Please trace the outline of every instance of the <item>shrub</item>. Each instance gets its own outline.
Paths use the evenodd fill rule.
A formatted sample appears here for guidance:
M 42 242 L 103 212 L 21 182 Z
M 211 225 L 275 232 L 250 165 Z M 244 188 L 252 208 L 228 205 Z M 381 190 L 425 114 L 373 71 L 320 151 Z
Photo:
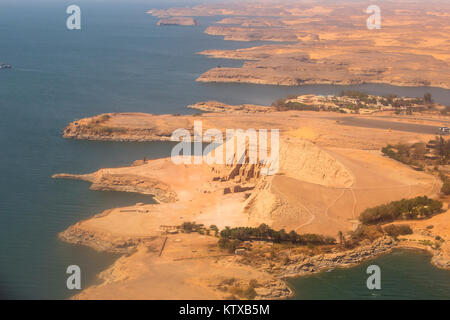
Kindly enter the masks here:
M 241 242 L 238 240 L 232 240 L 225 238 L 220 238 L 218 242 L 218 244 L 219 248 L 224 249 L 232 253 L 238 248 Z
M 357 229 L 354 231 L 350 233 L 351 239 L 351 240 L 355 242 L 359 242 L 366 239 L 372 241 L 383 236 L 383 232 L 380 226 L 373 226 L 359 225 Z
M 233 294 L 249 300 L 253 300 L 256 296 L 257 294 L 254 288 L 250 286 L 249 286 L 246 288 L 245 288 L 238 286 L 233 286 L 235 287 L 231 287 L 229 291 Z
M 450 193 L 450 180 L 447 176 L 447 175 L 441 172 L 439 172 L 439 176 L 442 181 L 443 181 L 443 184 L 440 191 L 445 195 L 449 195 Z
M 440 191 L 445 195 L 450 195 L 450 180 L 448 179 L 446 179 L 443 184 Z
M 99 120 L 103 122 L 108 120 L 112 117 L 110 115 L 106 114 L 104 115 L 103 115 L 99 118 L 101 119 Z
M 400 225 L 395 225 L 391 224 L 393 225 L 389 225 L 383 228 L 384 232 L 386 232 L 389 236 L 396 237 L 400 235 L 406 235 L 411 234 L 414 232 L 413 231 L 409 225 L 404 225 L 406 224 Z

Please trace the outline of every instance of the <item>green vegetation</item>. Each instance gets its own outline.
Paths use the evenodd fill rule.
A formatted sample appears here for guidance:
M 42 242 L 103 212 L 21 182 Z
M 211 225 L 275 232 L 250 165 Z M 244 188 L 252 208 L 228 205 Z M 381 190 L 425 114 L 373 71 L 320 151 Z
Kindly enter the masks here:
M 423 167 L 425 165 L 445 165 L 450 163 L 450 139 L 445 140 L 442 136 L 440 136 L 426 143 L 422 142 L 411 144 L 407 144 L 401 143 L 394 145 L 389 144 L 381 149 L 382 153 L 386 156 L 408 165 L 418 165 Z
M 87 125 L 86 126 L 91 133 L 98 135 L 110 135 L 114 133 L 124 133 L 128 132 L 126 128 L 118 127 L 111 127 L 99 125 L 95 123 L 91 123 Z
M 383 236 L 384 235 L 383 231 L 381 227 L 377 225 L 376 226 L 372 225 L 371 226 L 365 225 L 359 225 L 358 228 L 350 233 L 350 241 L 347 241 L 346 244 L 347 247 L 352 247 L 363 240 L 367 239 L 371 241 L 375 240 Z
M 445 165 L 450 164 L 450 139 L 444 139 L 441 135 L 433 140 L 431 140 L 426 144 L 422 142 L 411 144 L 410 145 L 401 143 L 394 145 L 389 144 L 381 149 L 382 153 L 386 156 L 403 163 L 409 165 L 418 170 L 423 170 L 427 166 L 434 166 L 434 171 L 439 171 L 439 176 L 443 183 L 441 190 L 441 193 L 445 195 L 450 195 L 450 178 L 444 173 L 439 170 L 439 165 Z
M 198 224 L 195 222 L 183 222 L 180 226 L 176 227 L 182 232 L 187 233 L 197 232 L 195 233 L 210 235 L 218 237 L 219 230 L 217 226 L 213 225 L 212 225 L 208 228 L 206 227 L 202 224 Z
M 441 211 L 442 209 L 442 202 L 440 201 L 431 199 L 426 196 L 418 197 L 411 199 L 404 199 L 375 207 L 366 209 L 360 216 L 360 220 L 363 224 L 368 225 L 404 219 L 421 219 L 426 218 Z
M 396 145 L 387 144 L 387 146 L 382 148 L 381 150 L 384 155 L 403 163 L 417 168 L 423 170 L 425 163 L 429 162 L 429 164 L 432 164 L 433 160 L 425 161 L 428 151 L 425 143 L 416 143 L 409 145 L 400 143 Z
M 234 286 L 229 289 L 229 292 L 240 297 L 244 298 L 248 300 L 253 300 L 256 296 L 257 294 L 254 288 L 250 286 L 243 288 L 238 286 Z
M 443 183 L 442 187 L 441 188 L 440 192 L 445 195 L 450 195 L 450 181 L 449 177 L 445 174 L 441 172 L 439 172 L 439 176 Z
M 217 287 L 220 291 L 228 292 L 233 295 L 227 299 L 235 300 L 237 296 L 249 300 L 253 300 L 257 295 L 255 288 L 259 286 L 257 280 L 253 279 L 249 281 L 248 285 L 243 284 L 238 282 L 235 278 L 224 279 Z
M 335 244 L 336 242 L 335 238 L 314 234 L 304 234 L 300 235 L 293 231 L 286 233 L 284 229 L 277 231 L 274 230 L 265 224 L 262 224 L 256 228 L 248 227 L 226 228 L 220 232 L 219 247 L 233 251 L 239 246 L 242 241 L 252 240 L 269 241 L 277 243 L 285 242 L 289 242 L 296 245 L 326 245 Z
M 214 236 L 218 236 L 219 230 L 217 226 L 215 225 L 211 225 L 209 229 L 214 232 Z
M 124 133 L 127 131 L 126 128 L 118 127 L 113 127 L 101 125 L 103 123 L 110 119 L 112 117 L 109 115 L 105 114 L 94 118 L 86 125 L 85 126 L 88 130 L 94 134 L 99 135 L 110 135 L 114 133 Z
M 409 225 L 403 224 L 399 225 L 395 225 L 391 224 L 383 228 L 384 232 L 388 234 L 389 236 L 396 237 L 400 235 L 406 235 L 411 234 L 414 232 L 413 231 Z
M 367 93 L 355 90 L 344 90 L 340 92 L 339 96 L 344 97 L 348 97 L 361 100 L 365 102 L 368 102 L 369 95 Z
M 422 111 L 434 108 L 434 104 L 430 94 L 426 94 L 423 98 L 404 98 L 393 95 L 380 96 L 370 95 L 365 92 L 354 90 L 341 91 L 338 96 L 319 97 L 313 98 L 314 102 L 309 101 L 308 98 L 306 100 L 298 99 L 300 97 L 292 94 L 286 98 L 281 98 L 272 103 L 272 107 L 276 108 L 280 111 L 294 110 L 313 111 L 319 111 L 324 110 L 334 112 L 340 112 L 345 113 L 351 111 L 351 113 L 359 113 L 361 109 L 370 109 L 374 111 L 379 111 L 386 107 L 394 108 L 397 114 L 403 113 L 410 114 L 417 111 Z
M 101 115 L 99 120 L 102 122 L 105 122 L 111 118 L 111 116 L 107 114 L 103 114 L 105 115 Z
M 424 103 L 428 104 L 432 104 L 434 102 L 432 98 L 432 95 L 430 93 L 426 93 L 424 96 L 424 100 L 423 98 Z
M 307 105 L 302 103 L 296 102 L 287 102 L 288 99 L 285 99 L 281 98 L 272 103 L 272 107 L 275 107 L 279 111 L 297 110 L 302 111 L 319 111 L 319 108 L 311 105 Z
M 231 297 L 239 296 L 238 297 L 249 300 L 254 300 L 257 295 L 256 291 L 255 291 L 254 287 L 250 286 L 240 286 L 236 284 L 236 285 L 229 287 L 223 286 L 221 287 L 222 291 L 227 291 L 234 296 Z
M 450 139 L 445 140 L 441 135 L 440 137 L 436 137 L 433 141 L 436 145 L 436 147 L 435 147 L 437 155 L 439 155 L 442 164 L 448 164 L 450 159 Z
M 219 248 L 224 249 L 231 253 L 232 253 L 240 246 L 241 242 L 240 240 L 232 240 L 225 238 L 220 238 L 218 244 Z
M 443 184 L 440 191 L 445 195 L 450 195 L 450 179 L 447 177 L 443 183 Z

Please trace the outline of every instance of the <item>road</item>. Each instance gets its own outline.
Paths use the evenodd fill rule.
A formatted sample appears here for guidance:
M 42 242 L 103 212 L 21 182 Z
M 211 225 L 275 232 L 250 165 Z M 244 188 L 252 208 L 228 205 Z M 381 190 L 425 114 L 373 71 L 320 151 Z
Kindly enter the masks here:
M 388 129 L 407 132 L 411 132 L 423 134 L 439 134 L 439 126 L 435 126 L 420 124 L 408 123 L 392 121 L 378 120 L 365 118 L 355 117 L 348 117 L 344 118 L 335 118 L 341 125 L 363 127 L 369 128 L 384 129 L 388 130 Z

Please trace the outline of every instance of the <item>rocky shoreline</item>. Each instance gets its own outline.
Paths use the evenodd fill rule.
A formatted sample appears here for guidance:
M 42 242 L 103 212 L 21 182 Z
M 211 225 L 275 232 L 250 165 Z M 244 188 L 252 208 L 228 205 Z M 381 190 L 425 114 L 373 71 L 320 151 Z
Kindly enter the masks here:
M 384 236 L 371 242 L 366 240 L 356 248 L 349 250 L 310 256 L 303 254 L 289 255 L 289 264 L 277 261 L 272 265 L 273 261 L 268 260 L 261 264 L 257 263 L 248 266 L 254 269 L 267 274 L 268 280 L 255 288 L 256 294 L 255 299 L 287 299 L 293 296 L 294 292 L 284 280 L 292 278 L 308 275 L 338 268 L 350 268 L 366 261 L 371 260 L 400 248 L 406 248 L 418 250 L 425 250 L 432 254 L 431 263 L 436 266 L 443 269 L 450 269 L 450 260 L 444 257 L 437 250 L 428 250 L 424 247 L 405 244 L 388 236 Z M 79 223 L 58 234 L 60 239 L 73 244 L 89 246 L 99 251 L 104 251 L 128 255 L 135 253 L 139 247 L 145 247 L 150 251 L 158 237 L 139 237 L 115 238 L 106 233 L 90 232 L 78 227 Z M 233 265 L 247 265 L 242 260 L 245 256 L 235 256 L 230 257 Z M 201 259 L 213 259 L 217 261 L 231 260 L 226 254 L 222 257 L 204 257 Z M 108 210 L 92 218 L 94 219 L 109 214 Z M 114 274 L 114 269 L 107 271 Z M 271 280 L 271 276 L 276 277 Z
M 351 250 L 335 253 L 317 255 L 312 257 L 299 256 L 293 259 L 293 263 L 287 266 L 283 267 L 280 273 L 282 278 L 291 278 L 336 268 L 347 268 L 355 266 L 363 262 L 377 257 L 384 254 L 389 253 L 396 247 L 396 241 L 392 238 L 387 236 L 375 240 L 371 243 L 363 245 Z

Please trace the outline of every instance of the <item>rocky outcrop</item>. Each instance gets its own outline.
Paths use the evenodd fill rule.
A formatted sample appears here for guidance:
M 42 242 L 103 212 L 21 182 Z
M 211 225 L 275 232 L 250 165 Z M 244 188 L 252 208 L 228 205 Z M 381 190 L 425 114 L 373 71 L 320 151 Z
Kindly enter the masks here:
M 286 299 L 293 295 L 294 292 L 288 287 L 284 281 L 272 281 L 267 283 L 260 287 L 255 289 L 257 295 L 255 299 L 260 300 Z
M 81 227 L 83 221 L 79 221 L 74 225 L 70 226 L 69 228 L 58 234 L 59 239 L 69 243 L 88 246 L 98 251 L 111 252 L 111 253 L 128 254 L 134 252 L 139 245 L 143 245 L 150 246 L 152 241 L 157 238 L 152 236 L 146 237 L 126 237 L 114 236 L 107 232 L 92 231 Z M 94 219 L 103 217 L 111 213 L 111 210 L 105 210 L 105 211 L 91 218 Z
M 307 257 L 303 255 L 299 255 L 298 257 L 291 257 L 292 261 L 289 265 L 281 268 L 280 273 L 281 277 L 294 277 L 339 267 L 349 267 L 354 266 L 362 262 L 376 257 L 383 254 L 388 253 L 395 247 L 396 243 L 391 237 L 383 237 L 373 241 L 372 243 L 358 247 L 352 250 L 342 252 L 318 255 L 311 257 Z
M 139 142 L 150 141 L 170 141 L 170 139 L 172 132 L 167 132 L 156 130 L 152 128 L 120 128 L 101 126 L 103 127 L 94 128 L 77 124 L 77 122 L 73 122 L 66 127 L 63 132 L 63 138 L 82 140 L 101 141 L 135 141 Z
M 171 190 L 170 186 L 156 179 L 140 175 L 130 174 L 111 173 L 106 170 L 100 170 L 92 174 L 81 175 L 69 174 L 56 174 L 52 176 L 53 178 L 82 180 L 91 182 L 92 184 L 90 188 L 92 190 L 129 192 L 152 195 L 157 202 L 174 202 L 177 200 L 177 196 L 175 192 Z
M 441 252 L 436 255 L 433 256 L 431 261 L 433 265 L 434 265 L 439 268 L 444 269 L 450 270 L 450 257 L 447 255 L 445 255 Z

